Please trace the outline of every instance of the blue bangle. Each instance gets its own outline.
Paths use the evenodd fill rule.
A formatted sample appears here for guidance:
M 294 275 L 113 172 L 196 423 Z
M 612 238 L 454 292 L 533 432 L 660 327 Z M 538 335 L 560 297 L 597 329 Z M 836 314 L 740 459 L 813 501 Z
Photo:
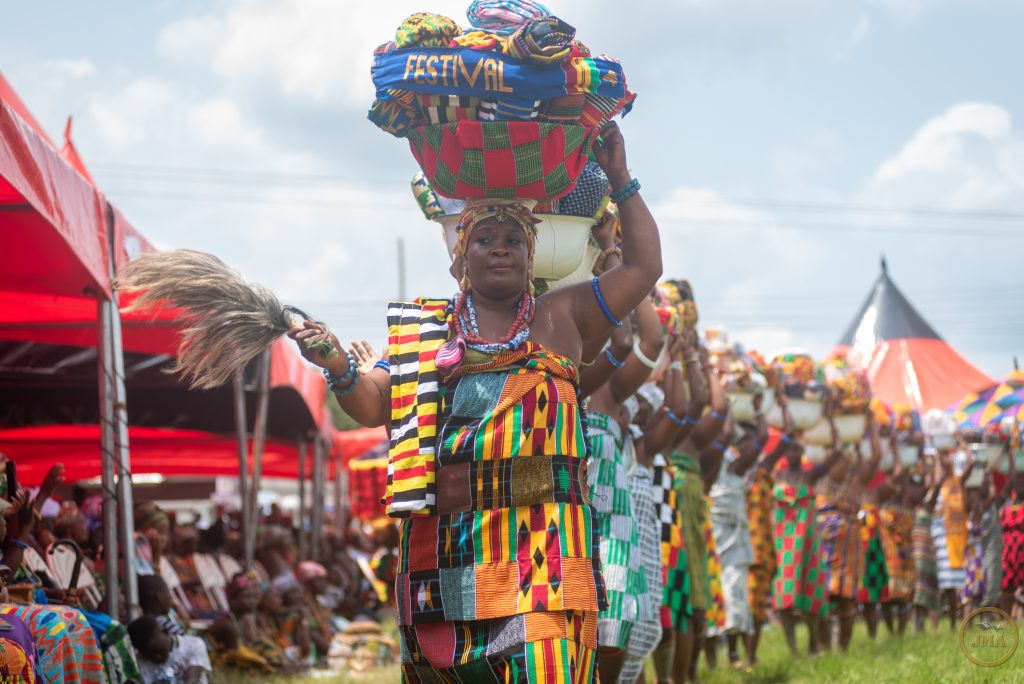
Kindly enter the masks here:
M 608 348 L 604 350 L 605 355 L 608 360 L 616 369 L 620 369 L 624 366 L 624 362 L 617 360 Z
M 611 201 L 617 205 L 637 194 L 641 187 L 639 182 L 636 178 L 632 178 L 626 185 L 619 189 L 611 192 L 609 196 Z
M 374 369 L 381 369 L 390 372 L 390 364 L 388 360 L 381 359 L 374 364 Z
M 673 413 L 669 408 L 667 411 L 667 415 L 670 421 L 674 424 L 678 426 L 684 426 L 687 424 L 686 415 L 684 418 L 680 418 Z
M 711 411 L 710 416 L 715 419 L 723 422 L 726 420 L 726 416 L 715 411 Z
M 785 444 L 790 445 L 794 444 L 794 442 L 788 435 L 784 434 L 782 434 L 779 440 Z
M 623 325 L 622 321 L 616 319 L 608 307 L 600 291 L 597 277 L 592 278 L 592 287 L 596 298 L 604 315 L 615 328 L 619 328 Z
M 698 421 L 687 414 L 684 418 L 684 424 L 686 424 L 694 426 L 698 425 Z
M 9 539 L 7 542 L 8 544 L 24 550 L 28 550 L 29 546 L 26 542 L 16 539 Z
M 726 448 L 724 444 L 717 439 L 712 439 L 711 445 L 715 448 L 721 451 L 725 451 Z

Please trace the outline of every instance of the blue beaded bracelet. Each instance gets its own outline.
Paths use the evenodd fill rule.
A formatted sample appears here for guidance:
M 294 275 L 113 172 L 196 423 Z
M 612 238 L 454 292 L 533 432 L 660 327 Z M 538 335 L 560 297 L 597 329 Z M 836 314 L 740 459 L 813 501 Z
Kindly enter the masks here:
M 782 434 L 779 440 L 785 444 L 790 445 L 794 444 L 794 442 L 788 435 L 784 434 Z
M 690 425 L 694 426 L 698 425 L 698 421 L 687 414 L 684 418 L 684 423 Z
M 685 418 L 680 418 L 677 416 L 669 409 L 667 411 L 667 415 L 670 421 L 674 424 L 678 426 L 684 426 L 687 424 L 687 420 L 688 416 L 683 417 Z
M 381 369 L 390 372 L 390 364 L 388 360 L 381 359 L 374 364 L 374 369 Z
M 620 328 L 623 324 L 621 320 L 616 319 L 608 307 L 602 295 L 601 294 L 597 277 L 592 279 L 592 287 L 597 300 L 603 313 L 611 324 L 616 328 Z
M 343 396 L 353 390 L 358 381 L 357 365 L 354 357 L 351 352 L 347 352 L 348 369 L 339 377 L 333 377 L 328 369 L 323 369 L 323 373 L 327 381 L 329 390 L 337 396 Z
M 715 419 L 723 422 L 726 420 L 726 416 L 722 414 L 715 411 L 711 411 L 710 416 Z
M 609 349 L 605 349 L 604 352 L 606 357 L 613 367 L 617 369 L 621 369 L 625 365 L 623 361 L 616 359 Z
M 611 201 L 616 204 L 619 204 L 637 194 L 641 187 L 639 182 L 636 178 L 632 178 L 626 185 L 619 189 L 611 192 L 609 196 Z

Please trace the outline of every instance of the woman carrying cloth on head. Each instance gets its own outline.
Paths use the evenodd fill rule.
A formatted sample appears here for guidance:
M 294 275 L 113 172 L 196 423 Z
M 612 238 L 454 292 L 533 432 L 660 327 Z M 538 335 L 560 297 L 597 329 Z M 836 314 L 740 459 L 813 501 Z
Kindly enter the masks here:
M 403 681 L 465 681 L 593 682 L 599 611 L 604 601 L 597 540 L 587 494 L 586 449 L 576 389 L 577 367 L 584 342 L 603 336 L 645 298 L 662 271 L 658 229 L 626 167 L 624 143 L 616 125 L 605 126 L 595 157 L 610 179 L 623 227 L 622 262 L 591 282 L 562 288 L 534 298 L 530 281 L 535 234 L 534 219 L 525 203 L 486 200 L 469 203 L 461 218 L 453 268 L 461 290 L 454 302 L 441 300 L 391 305 L 389 358 L 361 378 L 348 355 L 324 354 L 324 341 L 339 350 L 338 340 L 310 321 L 291 331 L 307 359 L 326 369 L 341 407 L 364 426 L 391 425 L 388 505 L 391 515 L 403 518 L 396 595 L 401 629 Z

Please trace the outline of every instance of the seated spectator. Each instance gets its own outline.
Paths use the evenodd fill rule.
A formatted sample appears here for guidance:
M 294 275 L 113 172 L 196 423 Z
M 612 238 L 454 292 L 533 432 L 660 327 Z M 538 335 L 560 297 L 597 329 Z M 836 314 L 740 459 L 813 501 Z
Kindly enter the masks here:
M 303 588 L 303 603 L 309 614 L 310 628 L 310 637 L 316 649 L 316 659 L 320 661 L 325 660 L 329 653 L 334 632 L 330 610 L 319 601 L 319 597 L 323 595 L 327 588 L 327 571 L 321 564 L 311 561 L 307 561 L 299 564 L 297 571 L 297 577 Z
M 139 502 L 134 509 L 134 520 L 136 533 L 134 562 L 137 576 L 159 574 L 161 563 L 169 546 L 170 534 L 170 519 L 165 512 L 152 502 Z
M 302 603 L 302 591 L 296 584 L 290 587 L 299 593 L 298 606 L 291 596 L 292 592 L 287 589 L 283 591 L 277 587 L 270 585 L 265 589 L 257 615 L 258 625 L 265 633 L 276 634 L 278 644 L 289 659 L 298 662 L 306 660 L 310 656 L 311 648 L 308 613 Z M 282 601 L 282 595 L 288 597 L 288 602 Z
M 194 556 L 198 549 L 199 533 L 193 526 L 180 526 L 176 528 L 175 543 L 175 556 L 168 557 L 180 580 L 182 589 L 187 597 L 192 610 L 192 617 L 214 618 L 216 610 L 209 594 L 204 586 L 196 565 Z
M 171 635 L 153 616 L 145 615 L 132 622 L 128 629 L 132 643 L 139 657 L 139 664 L 144 684 L 164 683 L 169 684 L 206 684 L 209 674 L 212 670 L 209 656 L 205 644 L 197 637 Z
M 171 636 L 184 636 L 187 632 L 174 615 L 174 610 L 170 591 L 164 579 L 158 575 L 144 575 L 137 578 L 139 602 L 143 615 L 154 617 L 165 629 Z
M 226 652 L 237 651 L 242 647 L 249 653 L 255 653 L 275 670 L 281 672 L 294 672 L 300 670 L 300 664 L 282 649 L 276 639 L 275 634 L 261 627 L 257 619 L 257 612 L 261 598 L 258 583 L 254 577 L 243 573 L 232 578 L 227 587 L 227 594 L 231 612 L 216 622 L 216 633 L 222 635 L 222 639 L 215 639 L 213 643 L 215 659 L 223 659 L 229 662 L 235 659 L 235 655 Z M 230 632 L 224 627 L 225 623 L 234 627 Z
M 234 623 L 229 619 L 216 621 L 207 632 L 208 641 L 211 648 L 210 652 L 212 662 L 220 669 L 265 674 L 272 674 L 277 671 L 270 663 L 259 654 L 245 646 L 241 643 L 239 631 Z

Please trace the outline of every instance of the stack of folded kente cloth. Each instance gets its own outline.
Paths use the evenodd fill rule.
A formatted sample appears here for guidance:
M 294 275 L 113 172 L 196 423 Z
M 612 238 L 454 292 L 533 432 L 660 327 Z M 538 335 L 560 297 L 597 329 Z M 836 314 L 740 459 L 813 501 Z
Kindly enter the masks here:
M 575 28 L 549 13 L 543 5 L 525 0 L 476 0 L 467 11 L 470 27 L 464 31 L 454 20 L 437 14 L 419 13 L 404 20 L 391 41 L 376 49 L 372 72 L 376 96 L 368 118 L 381 129 L 406 139 L 432 190 L 440 196 L 461 199 L 480 197 L 550 201 L 566 198 L 586 171 L 601 188 L 597 204 L 570 200 L 562 212 L 557 205 L 547 205 L 546 211 L 583 216 L 601 214 L 607 181 L 595 166 L 587 167 L 599 129 L 613 117 L 628 111 L 636 96 L 629 90 L 620 64 L 609 57 L 593 57 L 588 47 L 575 38 Z

